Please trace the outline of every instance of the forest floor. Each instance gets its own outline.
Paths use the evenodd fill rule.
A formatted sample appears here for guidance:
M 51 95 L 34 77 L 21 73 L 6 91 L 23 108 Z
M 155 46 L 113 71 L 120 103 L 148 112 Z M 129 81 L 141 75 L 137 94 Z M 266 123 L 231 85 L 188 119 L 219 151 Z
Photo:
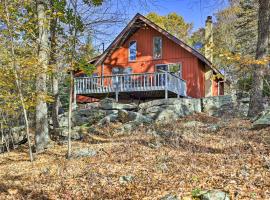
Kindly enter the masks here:
M 65 157 L 67 145 L 54 143 L 52 147 L 43 153 L 36 155 L 33 163 L 29 162 L 27 145 L 25 145 L 9 153 L 0 154 L 0 199 L 150 199 L 159 199 L 167 194 L 176 194 L 181 198 L 187 196 L 191 197 L 194 192 L 201 190 L 219 189 L 229 192 L 232 199 L 270 199 L 270 128 L 258 131 L 250 130 L 251 124 L 246 120 L 234 119 L 224 122 L 219 119 L 202 115 L 195 115 L 170 124 L 155 127 L 160 133 L 164 132 L 167 137 L 158 137 L 154 134 L 149 134 L 153 127 L 140 127 L 130 135 L 121 136 L 116 133 L 110 134 L 111 127 L 104 127 L 104 134 L 72 143 L 73 151 L 88 148 L 96 152 L 96 155 L 68 160 Z M 203 123 L 222 124 L 219 130 L 213 132 L 195 127 L 188 128 L 183 125 L 189 121 L 199 121 Z

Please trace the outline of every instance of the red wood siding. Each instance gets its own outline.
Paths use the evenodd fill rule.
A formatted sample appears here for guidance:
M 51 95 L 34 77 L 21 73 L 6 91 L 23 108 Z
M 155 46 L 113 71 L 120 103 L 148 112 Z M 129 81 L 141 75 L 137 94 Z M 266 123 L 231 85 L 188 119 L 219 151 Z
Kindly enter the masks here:
M 187 83 L 187 95 L 191 97 L 198 98 L 204 97 L 205 93 L 204 86 L 204 66 L 202 62 L 198 60 L 198 58 L 161 34 L 154 29 L 148 26 L 140 29 L 129 38 L 121 47 L 117 49 L 105 60 L 104 65 L 104 75 L 111 75 L 112 67 L 116 66 L 121 67 L 133 67 L 133 73 L 155 72 L 155 64 L 182 63 L 182 77 Z M 153 37 L 158 36 L 162 37 L 162 59 L 157 60 L 153 59 Z M 134 62 L 128 62 L 128 50 L 129 42 L 134 40 L 137 41 L 137 60 Z M 96 72 L 101 76 L 101 66 L 98 66 Z

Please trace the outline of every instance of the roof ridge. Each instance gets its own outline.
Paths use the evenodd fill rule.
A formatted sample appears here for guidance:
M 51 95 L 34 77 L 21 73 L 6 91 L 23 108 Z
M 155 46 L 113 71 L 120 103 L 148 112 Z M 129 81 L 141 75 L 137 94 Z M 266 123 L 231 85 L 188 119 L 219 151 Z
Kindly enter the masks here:
M 167 31 L 140 13 L 137 13 L 130 21 L 126 26 L 118 35 L 113 41 L 107 48 L 97 61 L 95 63 L 96 65 L 103 61 L 106 57 L 110 51 L 114 50 L 113 46 L 117 46 L 119 42 L 121 42 L 122 37 L 127 33 L 128 29 L 132 27 L 139 18 L 141 20 L 145 23 L 170 39 L 175 43 L 176 43 L 195 56 L 210 67 L 213 70 L 217 73 L 221 74 L 221 72 L 213 66 L 213 64 L 201 53 L 194 48 L 184 42 L 182 39 L 178 38 Z

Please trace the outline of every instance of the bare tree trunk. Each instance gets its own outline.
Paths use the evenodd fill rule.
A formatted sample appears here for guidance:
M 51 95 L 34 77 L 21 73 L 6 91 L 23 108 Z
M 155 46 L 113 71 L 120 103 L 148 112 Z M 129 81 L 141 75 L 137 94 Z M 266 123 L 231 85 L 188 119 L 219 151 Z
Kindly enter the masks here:
M 46 81 L 47 77 L 46 73 L 48 65 L 48 58 L 49 60 L 48 53 L 49 44 L 48 31 L 48 23 L 45 11 L 48 4 L 46 0 L 37 0 L 37 14 L 38 22 L 39 38 L 38 36 L 39 49 L 38 56 L 41 69 L 41 72 L 37 75 L 36 80 L 37 101 L 36 106 L 36 130 L 35 137 L 36 151 L 40 151 L 44 150 L 47 146 L 50 140 L 49 135 L 48 126 L 47 105 L 45 97 L 47 94 L 47 90 Z
M 58 118 L 59 112 L 59 106 L 60 102 L 59 93 L 59 79 L 58 81 L 59 71 L 58 66 L 56 62 L 56 58 L 57 34 L 57 29 L 56 31 L 57 25 L 57 17 L 55 17 L 51 20 L 50 25 L 51 44 L 50 59 L 50 65 L 54 66 L 53 67 L 52 80 L 52 92 L 54 100 L 53 104 L 52 105 L 52 118 L 54 133 L 56 133 L 56 131 L 59 127 L 59 116 Z M 53 0 L 50 0 L 51 7 L 53 10 Z M 54 12 L 52 9 L 52 13 Z
M 71 156 L 71 135 L 72 121 L 71 123 L 72 115 L 72 109 L 73 105 L 72 107 L 73 92 L 73 88 L 74 82 L 73 73 L 71 70 L 70 75 L 70 84 L 69 99 L 69 103 L 68 120 L 68 147 L 67 158 L 69 159 Z
M 23 111 L 24 121 L 25 119 L 26 133 L 28 142 L 29 150 L 30 161 L 32 162 L 33 161 L 33 157 L 30 138 L 29 124 L 26 107 L 24 102 L 24 98 L 22 90 L 21 85 L 18 74 L 18 68 L 16 64 L 15 51 L 14 39 L 13 35 L 13 31 L 11 31 L 9 13 L 6 0 L 4 2 L 6 14 L 7 24 L 7 26 L 11 40 L 11 51 L 12 61 L 12 65 L 14 72 L 16 85 L 18 90 L 20 100 Z
M 269 18 L 270 10 L 269 12 L 270 6 L 270 1 L 268 0 L 259 0 L 259 4 L 258 29 L 258 37 L 256 53 L 256 60 L 258 60 L 263 59 L 267 57 L 268 50 L 269 32 L 270 20 L 269 22 L 270 16 Z M 264 108 L 263 105 L 263 86 L 264 66 L 256 64 L 253 67 L 253 79 L 252 86 L 250 94 L 251 99 L 250 100 L 249 110 L 248 115 L 249 117 L 253 117 L 260 113 Z
M 69 103 L 68 122 L 68 147 L 67 158 L 69 159 L 71 156 L 71 129 L 72 123 L 71 125 L 72 111 L 73 106 L 72 104 L 74 84 L 74 77 L 73 72 L 75 55 L 76 47 L 77 28 L 77 0 L 71 0 L 71 3 L 73 7 L 74 13 L 75 18 L 73 26 L 73 41 L 72 54 L 71 61 L 70 80 L 70 84 L 69 99 Z

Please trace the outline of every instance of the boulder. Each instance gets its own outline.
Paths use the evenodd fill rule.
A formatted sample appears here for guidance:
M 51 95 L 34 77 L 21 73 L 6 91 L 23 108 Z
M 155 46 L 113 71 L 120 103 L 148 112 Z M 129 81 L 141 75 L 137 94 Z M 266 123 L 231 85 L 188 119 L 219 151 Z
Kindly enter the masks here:
M 152 122 L 153 121 L 152 119 L 137 112 L 123 110 L 119 110 L 118 115 L 118 120 L 123 123 L 132 122 L 130 121 L 135 122 L 138 124 L 148 124 Z
M 129 112 L 129 120 L 130 118 L 132 122 L 133 121 L 139 124 L 149 124 L 153 122 L 154 121 L 150 118 L 139 113 L 133 112 Z
M 130 121 L 129 116 L 129 112 L 125 110 L 119 110 L 118 113 L 118 120 L 123 123 L 126 123 Z
M 246 118 L 248 113 L 250 99 L 248 94 L 244 93 L 238 93 L 231 95 L 217 96 L 207 97 L 202 99 L 202 111 L 211 116 L 229 118 L 235 117 Z
M 16 145 L 21 144 L 26 142 L 27 140 L 26 131 L 24 126 L 20 126 L 18 127 L 14 127 L 11 129 L 13 142 Z
M 181 99 L 165 99 L 150 101 L 139 105 L 140 108 L 139 113 L 140 113 L 159 122 L 165 122 L 178 119 L 179 118 L 197 112 L 201 112 L 201 104 L 199 99 L 192 99 L 185 98 Z
M 75 158 L 90 157 L 92 157 L 97 155 L 97 151 L 90 149 L 79 149 L 81 150 L 73 151 L 72 153 L 72 157 Z
M 60 115 L 59 116 L 59 123 L 60 127 L 68 127 L 68 113 L 67 112 Z M 52 125 L 52 122 L 51 123 Z
M 127 123 L 123 125 L 121 130 L 123 134 L 124 133 L 128 133 L 128 134 L 132 131 L 137 127 L 135 123 Z
M 250 97 L 245 97 L 247 98 L 243 98 L 239 100 L 241 103 L 249 103 L 250 101 Z
M 15 127 L 11 128 L 11 132 L 4 132 L 3 136 L 4 136 L 0 142 L 0 153 L 6 152 L 7 148 L 16 148 L 17 146 L 18 145 L 23 144 L 27 142 L 27 136 L 25 128 L 25 126 L 17 126 L 19 127 Z
M 121 185 L 126 184 L 127 184 L 133 181 L 134 177 L 135 176 L 129 175 L 125 175 L 127 176 L 121 176 L 119 179 L 120 184 L 123 184 Z
M 164 109 L 162 110 L 154 116 L 155 121 L 167 123 L 167 122 L 176 120 L 180 117 L 174 110 L 168 109 Z
M 117 122 L 118 118 L 118 114 L 112 114 L 108 115 L 100 120 L 98 123 L 98 125 L 105 125 L 113 122 Z
M 148 112 L 147 109 L 154 107 L 158 107 L 163 106 L 164 107 L 171 105 L 184 105 L 188 107 L 191 111 L 200 112 L 201 112 L 201 104 L 200 99 L 186 98 L 178 98 L 180 99 L 175 98 L 171 98 L 169 99 L 163 99 L 155 100 L 140 104 L 139 107 L 142 113 L 143 112 Z
M 0 143 L 0 153 L 4 153 L 6 151 L 5 144 L 1 142 Z
M 130 104 L 126 104 L 118 103 L 113 99 L 107 98 L 100 101 L 100 109 L 107 110 L 135 110 L 137 109 L 137 105 L 132 103 Z
M 212 190 L 208 191 L 202 192 L 201 193 L 199 196 L 200 199 L 203 200 L 230 200 L 229 194 L 225 192 L 218 190 Z
M 181 104 L 177 104 L 175 105 L 171 105 L 164 107 L 157 113 L 156 114 L 155 118 L 154 116 L 155 121 L 163 122 L 167 122 L 172 120 L 176 120 L 177 119 L 191 114 L 195 112 L 197 112 L 192 108 L 186 105 Z
M 93 103 L 89 103 L 85 104 L 84 108 L 87 109 L 96 109 L 100 107 L 100 103 L 98 102 L 91 102 Z
M 120 110 L 104 110 L 106 113 L 106 115 L 115 114 L 117 115 L 119 111 Z
M 154 114 L 158 113 L 162 110 L 164 109 L 160 106 L 151 106 L 153 107 L 144 108 L 139 110 L 139 113 L 143 114 L 147 114 L 148 115 L 152 113 Z
M 107 115 L 107 113 L 105 111 L 101 110 L 93 109 L 95 110 L 90 110 L 90 114 L 91 113 L 88 117 L 88 124 L 91 125 L 95 124 L 96 123 Z
M 137 127 L 141 125 L 142 124 L 134 121 L 129 121 L 131 122 L 128 122 L 124 124 L 120 127 L 116 129 L 118 134 L 123 135 L 128 135 L 132 133 L 132 131 L 134 131 Z
M 220 117 L 226 114 L 230 116 L 233 116 L 232 113 L 234 110 L 234 104 L 233 97 L 229 95 L 223 95 L 225 96 L 221 96 L 207 97 L 202 99 L 203 111 L 204 112 L 211 116 Z
M 75 128 L 74 126 L 71 130 L 71 139 L 74 140 L 81 140 L 83 137 L 82 130 L 81 132 L 81 127 L 77 126 Z M 58 128 L 57 131 L 58 135 L 62 138 L 61 139 L 67 140 L 68 138 L 68 128 L 66 127 L 60 127 L 62 128 Z
M 252 128 L 254 129 L 258 129 L 265 128 L 270 126 L 270 107 L 268 108 L 264 111 L 261 113 L 254 119 L 253 120 Z
M 84 109 L 80 110 L 77 110 L 79 111 L 75 112 L 72 118 L 72 123 L 73 121 L 74 126 L 80 126 L 84 124 L 88 124 L 91 125 L 96 123 L 100 120 L 106 116 L 106 111 L 105 111 L 98 109 Z
M 168 194 L 163 197 L 159 199 L 161 200 L 180 200 L 180 199 L 177 195 L 173 194 Z

